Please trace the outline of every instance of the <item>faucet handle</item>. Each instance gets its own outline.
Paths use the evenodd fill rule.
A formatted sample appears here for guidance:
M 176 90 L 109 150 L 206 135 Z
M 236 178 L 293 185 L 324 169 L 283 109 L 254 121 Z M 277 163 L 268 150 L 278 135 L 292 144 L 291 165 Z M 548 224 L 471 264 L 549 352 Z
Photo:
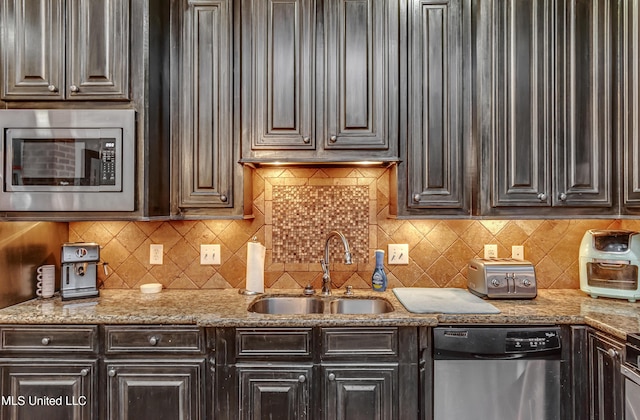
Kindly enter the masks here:
M 353 286 L 349 285 L 347 285 L 346 288 L 345 295 L 350 296 L 354 295 L 353 288 Z
M 304 289 L 303 292 L 303 294 L 308 296 L 313 295 L 315 294 L 315 290 L 311 284 L 307 284 Z

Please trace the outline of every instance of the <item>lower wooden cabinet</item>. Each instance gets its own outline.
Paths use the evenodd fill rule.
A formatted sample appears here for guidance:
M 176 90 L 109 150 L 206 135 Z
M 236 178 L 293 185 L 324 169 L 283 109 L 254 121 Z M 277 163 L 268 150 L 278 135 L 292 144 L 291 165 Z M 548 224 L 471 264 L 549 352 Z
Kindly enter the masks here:
M 202 401 L 204 394 L 204 384 L 205 360 L 201 358 L 193 360 L 134 360 L 112 361 L 105 362 L 105 367 L 107 378 L 106 406 L 108 419 L 136 420 L 140 419 L 169 420 L 203 419 Z
M 624 343 L 612 337 L 594 330 L 589 330 L 587 334 L 588 346 L 588 373 L 589 395 L 589 418 L 593 420 L 622 420 L 624 416 L 624 378 L 621 373 L 621 361 Z
M 35 358 L 15 359 L 9 358 L 0 360 L 0 368 L 2 372 L 0 415 L 2 419 L 14 419 L 79 420 L 84 419 L 89 420 L 97 418 L 97 360 L 79 360 L 51 358 Z

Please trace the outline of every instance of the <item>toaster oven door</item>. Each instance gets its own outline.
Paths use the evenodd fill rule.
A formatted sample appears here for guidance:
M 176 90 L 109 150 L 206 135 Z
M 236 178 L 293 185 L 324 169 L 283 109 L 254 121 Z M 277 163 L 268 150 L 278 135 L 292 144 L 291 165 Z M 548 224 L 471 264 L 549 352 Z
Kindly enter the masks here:
M 627 262 L 617 261 L 608 261 L 596 260 L 592 262 L 587 262 L 587 284 L 592 287 L 596 287 L 621 290 L 636 290 L 638 286 L 638 266 Z

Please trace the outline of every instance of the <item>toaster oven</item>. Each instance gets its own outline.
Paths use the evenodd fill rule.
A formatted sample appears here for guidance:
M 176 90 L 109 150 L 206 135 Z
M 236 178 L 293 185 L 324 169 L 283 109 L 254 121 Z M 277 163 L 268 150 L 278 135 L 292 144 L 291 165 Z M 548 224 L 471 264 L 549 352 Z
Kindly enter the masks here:
M 588 230 L 583 237 L 580 247 L 579 258 L 580 289 L 594 298 L 601 297 L 620 298 L 635 302 L 640 296 L 640 291 L 638 281 L 638 270 L 640 259 L 640 236 L 639 232 L 624 230 Z

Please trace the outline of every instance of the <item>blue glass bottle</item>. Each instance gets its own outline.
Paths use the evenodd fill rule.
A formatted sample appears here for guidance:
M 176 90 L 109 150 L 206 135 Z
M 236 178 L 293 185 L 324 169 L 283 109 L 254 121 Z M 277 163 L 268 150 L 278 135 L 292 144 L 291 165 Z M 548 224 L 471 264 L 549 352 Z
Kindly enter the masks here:
M 376 262 L 372 277 L 372 287 L 374 291 L 382 292 L 386 290 L 387 286 L 387 276 L 384 270 L 384 250 L 375 250 L 375 260 Z

